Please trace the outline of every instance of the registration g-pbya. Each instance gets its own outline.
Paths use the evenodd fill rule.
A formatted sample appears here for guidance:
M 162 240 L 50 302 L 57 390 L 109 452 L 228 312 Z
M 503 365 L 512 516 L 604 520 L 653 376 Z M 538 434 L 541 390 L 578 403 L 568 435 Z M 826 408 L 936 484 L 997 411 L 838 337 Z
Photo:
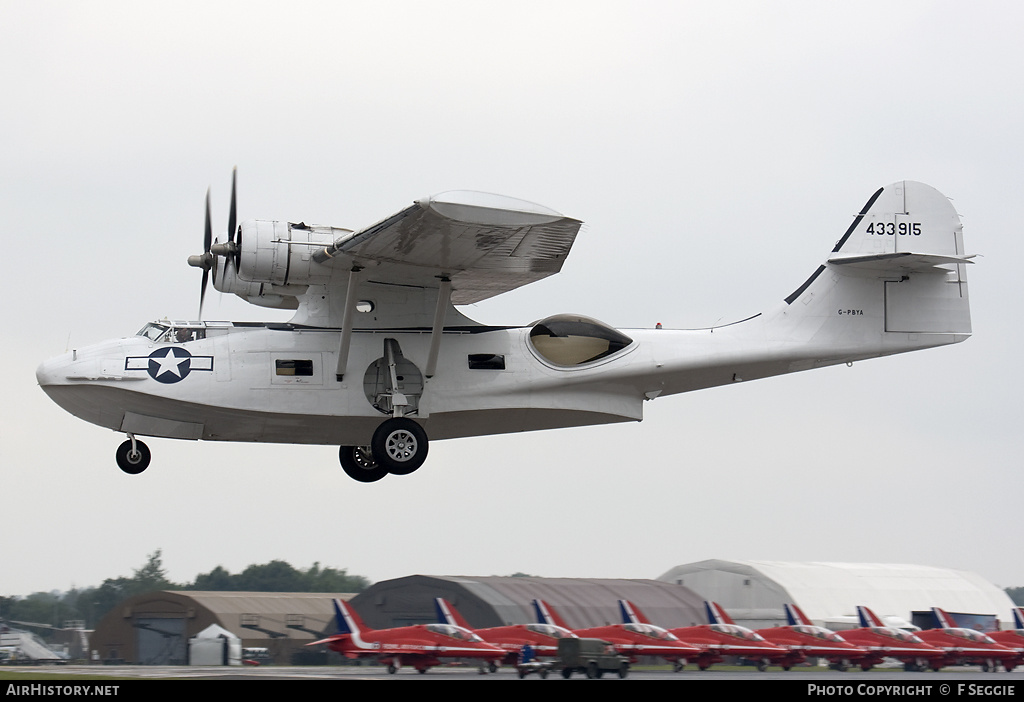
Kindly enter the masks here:
M 116 453 L 118 466 L 130 474 L 146 470 L 152 454 L 139 436 L 200 440 L 339 445 L 344 472 L 362 483 L 413 472 L 424 463 L 431 440 L 642 420 L 644 402 L 673 394 L 959 342 L 971 336 L 962 223 L 948 199 L 926 184 L 903 181 L 876 190 L 840 237 L 822 264 L 773 310 L 731 324 L 697 330 L 618 329 L 580 314 L 557 314 L 527 326 L 489 326 L 473 321 L 457 309 L 558 273 L 581 227 L 580 221 L 527 201 L 469 191 L 452 191 L 420 199 L 391 216 L 359 230 L 275 221 L 236 222 L 234 183 L 226 239 L 213 241 L 208 196 L 203 253 L 188 260 L 203 271 L 200 308 L 210 276 L 216 289 L 261 306 L 295 310 L 288 323 L 151 322 L 134 336 L 78 348 L 39 365 L 37 381 L 54 401 L 77 417 L 127 435 Z

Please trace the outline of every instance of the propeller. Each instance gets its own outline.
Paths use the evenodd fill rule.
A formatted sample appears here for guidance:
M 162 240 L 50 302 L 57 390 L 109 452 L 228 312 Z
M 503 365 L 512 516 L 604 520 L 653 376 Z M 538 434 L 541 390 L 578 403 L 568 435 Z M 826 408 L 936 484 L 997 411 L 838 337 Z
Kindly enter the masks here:
M 231 199 L 228 226 L 228 242 L 213 244 L 210 205 L 210 190 L 208 189 L 205 206 L 205 223 L 203 245 L 204 254 L 197 256 L 189 256 L 188 265 L 204 269 L 201 284 L 199 315 L 202 320 L 202 311 L 211 268 L 213 272 L 213 280 L 216 285 L 217 268 L 216 261 L 216 256 L 224 256 L 229 262 L 234 264 L 236 271 L 240 265 L 241 247 L 241 237 L 239 231 L 239 241 L 235 243 L 236 223 L 236 192 L 237 168 L 233 169 Z

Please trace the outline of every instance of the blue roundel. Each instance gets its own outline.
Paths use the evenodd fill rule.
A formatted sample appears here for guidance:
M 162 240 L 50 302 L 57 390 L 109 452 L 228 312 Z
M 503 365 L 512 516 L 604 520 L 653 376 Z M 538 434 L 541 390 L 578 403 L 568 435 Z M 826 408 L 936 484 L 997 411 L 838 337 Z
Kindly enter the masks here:
M 156 350 L 149 355 L 148 372 L 151 377 L 160 383 L 176 383 L 188 376 L 191 369 L 191 355 L 188 350 L 180 347 L 165 347 Z

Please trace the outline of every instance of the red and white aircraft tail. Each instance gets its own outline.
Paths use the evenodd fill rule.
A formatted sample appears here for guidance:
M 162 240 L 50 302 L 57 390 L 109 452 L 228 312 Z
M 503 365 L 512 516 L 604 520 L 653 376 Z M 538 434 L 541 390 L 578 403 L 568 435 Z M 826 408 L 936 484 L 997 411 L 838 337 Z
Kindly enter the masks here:
M 558 626 L 566 629 L 570 629 L 566 623 L 550 605 L 544 601 L 539 599 L 534 599 L 533 603 L 538 621 L 540 623 Z
M 716 602 L 705 601 L 704 604 L 708 618 L 709 624 L 728 624 L 735 625 L 735 623 L 724 609 Z
M 957 628 L 957 625 L 953 617 L 939 607 L 932 607 L 932 611 L 939 628 L 946 629 Z
M 1016 607 L 1012 609 L 1014 624 L 1014 629 L 1024 630 L 1024 607 Z
M 622 618 L 624 624 L 635 624 L 639 623 L 650 624 L 650 621 L 637 606 L 628 600 L 620 599 L 618 601 Z
M 813 626 L 813 622 L 808 618 L 796 604 L 790 604 L 788 603 L 784 605 L 788 626 L 802 625 Z
M 333 604 L 335 612 L 336 625 L 338 630 L 336 634 L 321 640 L 313 642 L 309 645 L 324 644 L 348 638 L 352 638 L 357 643 L 361 641 L 360 635 L 369 629 L 354 610 L 349 607 L 346 602 L 338 598 L 333 598 Z
M 882 621 L 871 609 L 866 606 L 857 605 L 857 611 L 861 628 L 880 627 L 887 627 Z
M 437 597 L 435 600 L 435 607 L 440 622 L 461 627 L 471 630 L 473 629 L 453 605 L 451 605 L 445 598 Z

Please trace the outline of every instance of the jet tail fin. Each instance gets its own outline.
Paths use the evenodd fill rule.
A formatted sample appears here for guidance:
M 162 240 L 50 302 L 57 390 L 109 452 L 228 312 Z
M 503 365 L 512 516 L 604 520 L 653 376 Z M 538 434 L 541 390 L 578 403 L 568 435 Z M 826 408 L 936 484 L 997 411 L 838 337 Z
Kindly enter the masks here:
M 1024 630 L 1024 607 L 1016 607 L 1012 609 L 1012 610 L 1015 627 L 1015 629 Z
M 339 598 L 335 598 L 333 601 L 335 612 L 335 618 L 339 634 L 358 634 L 368 629 L 359 616 L 347 603 Z
M 857 612 L 861 628 L 880 627 L 885 627 L 885 625 L 882 621 L 871 609 L 866 606 L 857 606 Z
M 438 596 L 435 600 L 435 607 L 440 622 L 472 630 L 470 629 L 474 628 L 470 626 L 454 606 L 445 599 Z
M 937 623 L 938 627 L 943 629 L 956 628 L 956 624 L 954 618 L 942 609 L 938 607 L 932 607 L 932 611 Z
M 788 603 L 784 605 L 788 625 L 804 625 L 813 626 L 812 622 L 802 611 L 796 604 Z
M 709 624 L 736 624 L 724 609 L 717 602 L 704 601 L 705 607 L 708 618 Z
M 649 624 L 651 622 L 648 619 L 638 607 L 628 600 L 620 599 L 618 601 L 624 624 L 637 623 Z
M 534 599 L 533 603 L 536 615 L 539 623 L 559 626 L 566 629 L 570 629 L 565 622 L 551 606 L 543 600 L 538 599 Z

